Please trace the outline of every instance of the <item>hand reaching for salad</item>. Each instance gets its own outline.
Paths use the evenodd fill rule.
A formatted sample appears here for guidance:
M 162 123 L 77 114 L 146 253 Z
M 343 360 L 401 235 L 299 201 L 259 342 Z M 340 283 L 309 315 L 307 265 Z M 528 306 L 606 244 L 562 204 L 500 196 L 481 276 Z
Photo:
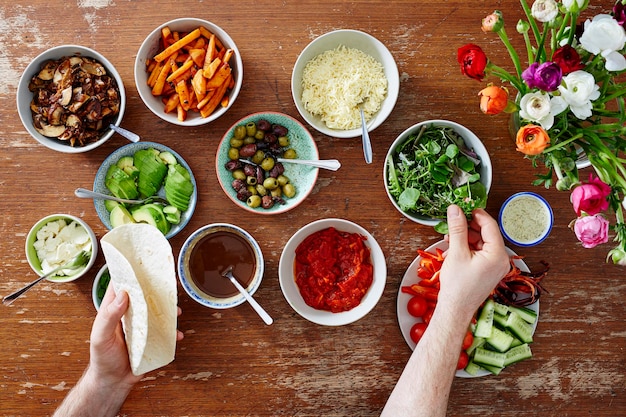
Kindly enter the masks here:
M 448 223 L 449 233 L 446 237 L 449 247 L 442 267 L 440 279 L 441 285 L 439 301 L 463 309 L 463 317 L 469 321 L 476 310 L 502 278 L 510 269 L 509 255 L 507 253 L 496 221 L 482 209 L 477 209 L 473 211 L 469 228 L 464 214 L 457 206 L 451 205 L 448 209 Z

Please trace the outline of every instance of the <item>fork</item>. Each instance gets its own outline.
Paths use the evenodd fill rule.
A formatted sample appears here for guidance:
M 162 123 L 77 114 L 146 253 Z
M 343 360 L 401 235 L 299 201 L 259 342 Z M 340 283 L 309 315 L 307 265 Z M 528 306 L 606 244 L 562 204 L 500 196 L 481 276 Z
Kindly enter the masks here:
M 77 188 L 75 191 L 75 195 L 80 198 L 88 198 L 110 200 L 128 204 L 143 204 L 149 202 L 157 202 L 167 204 L 169 204 L 167 200 L 161 197 L 155 196 L 151 196 L 143 199 L 137 200 L 125 199 L 119 198 L 106 194 L 100 193 L 90 190 L 82 188 Z
M 83 250 L 71 260 L 47 273 L 38 278 L 15 292 L 4 297 L 2 301 L 3 305 L 10 305 L 14 300 L 18 298 L 37 284 L 43 280 L 56 274 L 58 271 L 66 269 L 74 270 L 83 266 L 87 263 L 91 256 L 91 252 Z

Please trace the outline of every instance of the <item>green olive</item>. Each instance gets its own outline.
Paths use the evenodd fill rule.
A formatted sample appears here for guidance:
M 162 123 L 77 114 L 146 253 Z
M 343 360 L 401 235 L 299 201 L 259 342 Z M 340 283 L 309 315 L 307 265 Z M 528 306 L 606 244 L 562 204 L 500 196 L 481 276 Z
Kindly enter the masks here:
M 243 143 L 246 144 L 252 144 L 256 143 L 256 139 L 252 136 L 248 136 L 244 138 Z
M 228 155 L 229 159 L 234 160 L 235 160 L 239 159 L 239 151 L 237 148 L 233 148 L 231 147 L 228 152 Z
M 295 150 L 292 148 L 285 150 L 283 157 L 287 159 L 295 159 L 297 158 L 297 154 Z
M 254 185 L 249 185 L 246 187 L 248 191 L 249 191 L 251 195 L 258 195 L 258 193 Z
M 260 165 L 263 160 L 265 157 L 265 152 L 261 150 L 257 150 L 255 154 L 252 156 L 251 161 L 255 164 Z
M 285 185 L 290 182 L 289 178 L 282 174 L 277 177 L 277 179 L 278 183 L 281 187 Z
M 282 189 L 279 187 L 276 188 L 270 191 L 270 193 L 272 197 L 276 197 L 278 198 L 282 197 Z
M 265 136 L 265 132 L 264 132 L 261 130 L 257 130 L 257 131 L 254 136 L 256 140 L 263 140 Z
M 246 128 L 244 125 L 240 125 L 235 127 L 234 132 L 233 134 L 236 139 L 240 139 L 241 140 L 245 138 L 246 134 Z
M 247 184 L 253 186 L 257 184 L 257 181 L 256 177 L 252 176 L 247 176 L 246 181 Z
M 261 202 L 261 197 L 258 195 L 251 195 L 247 200 L 247 205 L 252 208 L 255 208 L 260 206 Z
M 246 179 L 246 175 L 243 170 L 244 169 L 238 169 L 232 172 L 232 174 L 233 178 L 236 179 L 244 180 Z
M 289 146 L 290 142 L 289 138 L 286 136 L 281 136 L 279 137 L 278 138 L 278 142 L 280 146 L 285 147 Z
M 295 196 L 296 192 L 296 190 L 293 184 L 289 183 L 282 187 L 282 190 L 285 196 L 289 198 L 291 198 Z
M 255 188 L 260 196 L 264 196 L 268 194 L 268 190 L 261 184 L 257 184 Z
M 230 146 L 236 148 L 240 148 L 243 144 L 243 139 L 239 139 L 234 137 L 230 139 Z
M 274 168 L 275 163 L 274 159 L 270 157 L 265 157 L 267 158 L 264 158 L 260 165 L 263 170 L 268 171 L 272 170 L 273 166 Z
M 263 185 L 266 189 L 272 190 L 277 188 L 279 185 L 277 179 L 272 177 L 269 177 L 264 180 Z
M 255 123 L 254 122 L 250 122 L 245 125 L 245 127 L 247 136 L 249 136 L 254 137 L 257 131 L 257 128 Z

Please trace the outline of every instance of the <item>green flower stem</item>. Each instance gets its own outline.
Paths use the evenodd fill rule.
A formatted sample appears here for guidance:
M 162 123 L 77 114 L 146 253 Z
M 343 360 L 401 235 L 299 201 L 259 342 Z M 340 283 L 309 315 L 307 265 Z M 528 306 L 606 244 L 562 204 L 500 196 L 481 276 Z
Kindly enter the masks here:
M 532 46 L 530 42 L 530 38 L 527 31 L 523 33 L 523 37 L 525 42 L 528 58 L 527 56 L 528 62 L 529 67 L 533 62 Z
M 521 5 L 527 18 L 533 32 L 536 42 L 540 39 L 541 35 L 538 27 L 533 16 L 530 8 L 526 0 L 520 0 Z
M 539 63 L 545 56 L 546 51 L 545 50 L 545 46 L 544 46 L 549 29 L 548 23 L 544 23 L 544 26 L 543 31 L 541 35 L 541 39 L 539 40 L 538 41 L 538 46 L 534 61 L 532 62 L 536 62 Z
M 515 67 L 518 77 L 521 77 L 522 69 L 520 60 L 518 55 L 516 51 L 510 42 L 503 25 L 503 27 L 497 32 L 501 40 L 506 47 Z
M 583 137 L 583 133 L 579 133 L 566 140 L 560 142 L 554 145 L 547 148 L 542 152 L 547 153 L 549 153 L 553 151 L 561 148 L 569 144 L 570 143 L 575 141 Z
M 512 85 L 523 95 L 526 90 L 525 84 L 518 78 L 513 76 L 506 70 L 490 62 L 486 66 L 486 71 L 499 78 L 508 82 Z

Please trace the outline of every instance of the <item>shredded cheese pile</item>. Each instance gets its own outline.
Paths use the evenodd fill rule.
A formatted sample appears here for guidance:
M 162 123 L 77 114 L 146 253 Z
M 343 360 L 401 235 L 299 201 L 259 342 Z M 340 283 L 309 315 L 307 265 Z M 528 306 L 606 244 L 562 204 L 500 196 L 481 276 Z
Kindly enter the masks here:
M 326 126 L 332 129 L 347 130 L 361 127 L 360 111 L 358 105 L 362 103 L 366 122 L 379 110 L 387 92 L 387 81 L 382 64 L 369 55 L 357 49 L 346 47 L 342 45 L 335 49 L 324 52 L 308 62 L 303 71 L 302 82 L 302 101 L 306 110 L 315 115 L 319 116 Z

